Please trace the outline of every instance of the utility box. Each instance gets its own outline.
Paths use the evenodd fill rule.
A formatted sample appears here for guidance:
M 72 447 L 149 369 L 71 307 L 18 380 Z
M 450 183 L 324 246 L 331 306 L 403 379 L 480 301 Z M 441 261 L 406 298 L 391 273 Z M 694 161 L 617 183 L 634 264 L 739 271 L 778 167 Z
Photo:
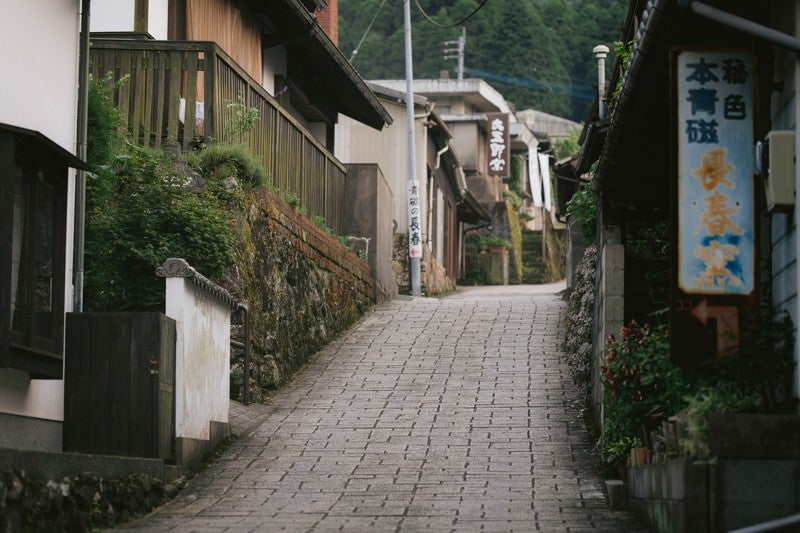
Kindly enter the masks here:
M 172 461 L 175 456 L 175 391 L 176 327 L 175 320 L 157 312 L 126 313 L 109 312 L 105 313 L 68 313 L 66 320 L 65 377 L 63 441 L 64 451 L 125 456 L 159 458 Z
M 765 186 L 767 205 L 768 211 L 792 209 L 795 203 L 795 136 L 793 131 L 771 131 L 766 135 L 767 147 L 767 153 L 765 158 L 768 165 Z

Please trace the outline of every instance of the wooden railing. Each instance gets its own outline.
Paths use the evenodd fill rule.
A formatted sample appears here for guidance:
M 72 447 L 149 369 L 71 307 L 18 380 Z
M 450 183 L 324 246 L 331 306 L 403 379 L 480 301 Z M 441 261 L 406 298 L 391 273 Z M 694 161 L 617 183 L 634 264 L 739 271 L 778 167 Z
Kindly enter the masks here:
M 322 216 L 335 233 L 346 234 L 343 208 L 346 169 L 340 162 L 226 53 L 214 43 L 206 42 L 92 39 L 91 72 L 96 79 L 111 73 L 114 81 L 127 77 L 117 90 L 116 101 L 133 142 L 149 148 L 178 147 L 185 152 L 202 143 L 215 142 L 245 144 L 262 164 L 275 187 L 295 194 L 309 214 Z M 258 109 L 258 116 L 252 128 L 244 134 L 236 125 L 236 119 L 249 109 Z

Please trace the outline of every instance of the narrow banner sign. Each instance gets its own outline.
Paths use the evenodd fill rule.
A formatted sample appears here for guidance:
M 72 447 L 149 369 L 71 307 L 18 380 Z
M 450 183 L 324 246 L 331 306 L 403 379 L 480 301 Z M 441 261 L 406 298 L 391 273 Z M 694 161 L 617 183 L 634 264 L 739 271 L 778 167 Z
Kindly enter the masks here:
M 409 227 L 409 256 L 413 258 L 422 258 L 421 210 L 419 200 L 419 180 L 408 181 L 408 205 Z

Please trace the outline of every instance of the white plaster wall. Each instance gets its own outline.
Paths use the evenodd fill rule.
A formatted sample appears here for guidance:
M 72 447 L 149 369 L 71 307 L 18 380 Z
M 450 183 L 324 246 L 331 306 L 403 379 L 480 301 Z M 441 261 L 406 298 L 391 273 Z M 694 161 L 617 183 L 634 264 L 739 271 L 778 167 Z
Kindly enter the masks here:
M 0 1 L 0 49 L 7 51 L 0 60 L 3 83 L 0 84 L 0 122 L 39 131 L 70 152 L 74 153 L 76 132 L 77 72 L 79 29 L 79 0 L 41 0 L 7 1 Z
M 92 0 L 91 7 L 91 30 L 96 32 L 123 31 L 134 31 L 135 0 Z M 167 0 L 163 0 L 165 4 Z
M 79 26 L 79 0 L 27 0 L 23 2 L 0 2 L 0 47 L 5 50 L 13 50 L 13 54 L 4 54 L 0 60 L 0 69 L 6 82 L 0 85 L 0 122 L 38 131 L 70 152 L 75 153 L 77 121 L 77 97 Z M 27 373 L 9 369 L 0 369 L 0 412 L 27 417 L 59 421 L 63 421 L 63 380 L 31 380 Z M 65 310 L 72 310 L 72 263 L 74 207 L 74 171 L 70 170 L 68 176 L 67 217 Z
M 408 147 L 407 121 L 405 103 L 383 99 L 381 102 L 392 118 L 393 123 L 382 130 L 378 131 L 342 115 L 335 129 L 335 156 L 344 163 L 378 163 L 393 193 L 393 211 L 391 215 L 397 224 L 397 233 L 407 233 L 408 219 L 407 192 L 408 170 Z M 422 119 L 415 119 L 415 142 L 416 174 L 420 184 L 420 198 L 423 204 L 423 213 L 427 212 L 428 206 L 426 150 L 427 144 L 427 130 Z M 423 235 L 427 239 L 427 228 L 423 227 Z M 426 220 L 423 216 L 423 226 Z
M 95 32 L 118 32 L 135 31 L 135 0 L 92 0 L 91 11 L 91 30 Z M 169 0 L 149 0 L 147 30 L 149 34 L 158 40 L 168 40 L 168 11 Z
M 265 48 L 262 52 L 262 85 L 270 95 L 275 96 L 275 92 L 281 88 L 275 88 L 275 76 L 278 75 L 286 76 L 287 69 L 286 50 L 282 47 Z
M 167 40 L 168 38 L 169 0 L 150 0 L 148 10 L 148 33 L 158 40 Z
M 229 423 L 230 309 L 216 298 L 201 290 L 188 278 L 166 278 L 166 315 L 176 320 L 176 437 L 208 440 L 210 436 L 209 423 L 213 421 Z

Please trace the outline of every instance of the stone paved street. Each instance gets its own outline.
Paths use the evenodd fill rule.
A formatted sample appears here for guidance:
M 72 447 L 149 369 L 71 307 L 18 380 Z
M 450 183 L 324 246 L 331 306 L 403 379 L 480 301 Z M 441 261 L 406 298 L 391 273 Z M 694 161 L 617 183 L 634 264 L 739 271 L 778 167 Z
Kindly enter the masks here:
M 222 459 L 193 479 L 174 502 L 126 528 L 150 531 L 343 531 L 347 532 L 488 531 L 641 531 L 628 514 L 608 510 L 587 435 L 574 403 L 575 391 L 560 353 L 564 304 L 556 293 L 563 285 L 463 289 L 444 299 L 403 298 L 375 307 L 360 324 L 324 350 L 290 384 L 276 394 L 261 423 L 254 430 L 233 443 Z

